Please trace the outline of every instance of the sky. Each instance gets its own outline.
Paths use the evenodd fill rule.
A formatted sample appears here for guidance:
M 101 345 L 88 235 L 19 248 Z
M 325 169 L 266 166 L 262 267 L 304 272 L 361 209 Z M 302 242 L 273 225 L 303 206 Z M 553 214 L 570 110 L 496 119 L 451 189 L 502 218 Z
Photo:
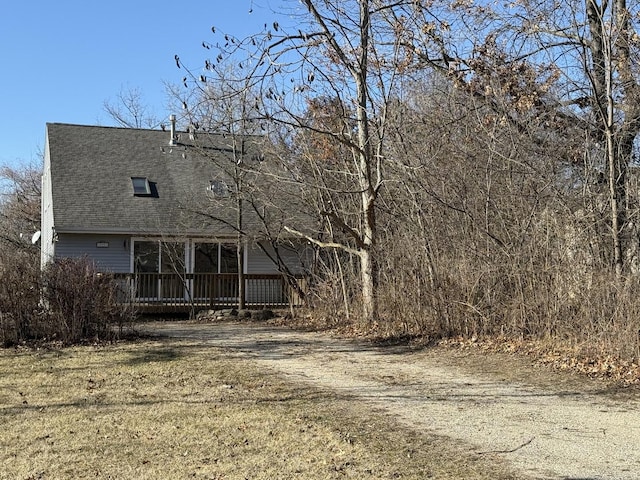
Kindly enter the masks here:
M 105 102 L 116 104 L 118 93 L 136 89 L 141 92 L 143 102 L 159 117 L 165 117 L 168 101 L 165 83 L 180 83 L 184 73 L 176 67 L 175 54 L 191 69 L 200 69 L 209 53 L 202 46 L 202 41 L 215 41 L 211 28 L 241 37 L 257 32 L 278 18 L 274 12 L 283 4 L 297 0 L 205 0 L 198 2 L 188 2 L 161 0 L 23 0 L 4 3 L 0 22 L 0 165 L 16 166 L 39 160 L 45 141 L 45 123 L 67 123 L 93 125 L 115 125 L 104 109 Z

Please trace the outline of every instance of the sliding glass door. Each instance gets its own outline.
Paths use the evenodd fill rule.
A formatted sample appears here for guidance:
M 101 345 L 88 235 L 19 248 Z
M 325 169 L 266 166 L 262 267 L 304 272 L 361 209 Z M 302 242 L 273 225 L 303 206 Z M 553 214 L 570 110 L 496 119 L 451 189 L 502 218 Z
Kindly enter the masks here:
M 151 241 L 134 241 L 133 246 L 133 272 L 137 274 L 136 296 L 139 298 L 152 299 L 158 298 L 159 288 L 159 279 L 158 275 L 160 263 L 159 248 L 159 242 Z
M 151 299 L 184 299 L 186 293 L 185 286 L 186 263 L 185 258 L 186 251 L 184 242 L 167 242 L 144 240 L 133 240 L 133 272 L 138 274 L 137 297 Z
M 237 245 L 230 243 L 165 241 L 144 239 L 134 240 L 132 250 L 132 267 L 137 279 L 136 289 L 138 298 L 151 300 L 190 299 L 232 299 L 238 296 L 238 274 Z
M 160 266 L 161 280 L 161 290 L 163 299 L 184 299 L 187 294 L 185 251 L 185 242 L 160 242 Z
M 213 274 L 238 274 L 237 247 L 233 244 L 206 243 L 193 243 L 194 260 L 193 269 L 195 275 L 194 292 L 195 298 L 205 299 L 226 298 L 233 298 L 238 296 L 237 275 L 226 275 L 222 276 Z

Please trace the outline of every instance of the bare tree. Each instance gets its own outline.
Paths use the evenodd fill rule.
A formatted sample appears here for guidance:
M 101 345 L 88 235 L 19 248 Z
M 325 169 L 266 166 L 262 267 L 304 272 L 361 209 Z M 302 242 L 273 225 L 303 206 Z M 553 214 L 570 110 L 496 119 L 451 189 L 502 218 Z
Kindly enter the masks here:
M 262 127 L 290 140 L 301 131 L 311 131 L 344 145 L 349 157 L 337 159 L 333 167 L 351 181 L 342 192 L 343 202 L 330 204 L 320 213 L 333 230 L 346 233 L 343 241 L 325 241 L 315 232 L 292 225 L 286 225 L 287 232 L 305 239 L 322 248 L 339 249 L 354 255 L 359 261 L 362 308 L 362 317 L 371 324 L 378 319 L 376 284 L 378 280 L 376 206 L 384 181 L 386 130 L 386 111 L 399 75 L 407 66 L 408 59 L 397 34 L 405 18 L 415 19 L 424 13 L 415 2 L 407 0 L 391 3 L 366 0 L 354 0 L 343 2 L 303 0 L 303 9 L 290 12 L 297 22 L 298 30 L 290 31 L 276 20 L 261 33 L 241 40 L 227 34 L 216 44 L 204 44 L 207 49 L 214 50 L 217 56 L 205 62 L 205 75 L 189 74 L 184 80 L 216 82 L 221 63 L 228 62 L 241 66 L 250 86 L 259 92 L 259 99 L 251 108 L 262 121 Z M 331 98 L 344 107 L 339 125 L 310 125 L 305 114 L 309 100 L 318 97 Z M 289 173 L 287 180 L 298 182 L 308 190 L 318 192 L 328 187 L 316 178 L 301 177 L 293 158 L 281 158 Z
M 558 73 L 550 86 L 556 97 L 556 102 L 546 104 L 546 109 L 553 111 L 558 130 L 564 125 L 578 126 L 584 130 L 584 140 L 576 152 L 575 166 L 593 167 L 595 175 L 605 177 L 608 185 L 610 256 L 613 269 L 619 278 L 625 269 L 625 255 L 632 246 L 630 220 L 634 213 L 629 210 L 632 203 L 628 197 L 628 169 L 634 162 L 635 141 L 640 130 L 640 86 L 636 67 L 638 50 L 638 5 L 624 0 L 571 0 L 566 2 L 538 1 L 515 2 L 507 8 L 494 10 L 493 21 L 486 24 L 487 39 L 502 46 L 510 65 L 515 67 L 525 61 L 539 71 L 554 71 Z M 508 76 L 513 79 L 521 77 L 520 72 L 513 70 Z M 460 72 L 463 81 L 469 78 L 469 72 Z M 473 70 L 477 64 L 465 63 Z M 477 92 L 487 98 L 487 91 Z M 541 100 L 534 96 L 531 100 L 535 103 Z
M 148 105 L 145 104 L 143 92 L 138 88 L 132 88 L 126 89 L 122 88 L 116 97 L 115 101 L 110 100 L 106 100 L 103 105 L 105 111 L 119 126 L 129 128 L 156 128 L 160 123 Z
M 40 254 L 39 245 L 41 186 L 42 164 L 34 162 L 22 165 L 0 167 L 0 345 L 7 345 L 29 337 L 34 333 L 34 324 L 37 320 L 40 296 Z
M 599 120 L 601 135 L 605 141 L 605 164 L 607 164 L 613 257 L 616 275 L 621 278 L 623 271 L 625 250 L 629 245 L 629 240 L 625 238 L 625 230 L 628 230 L 627 193 L 627 182 L 628 170 L 633 161 L 634 145 L 640 129 L 640 86 L 633 57 L 637 52 L 637 25 L 632 24 L 632 12 L 628 9 L 626 0 L 605 1 L 587 0 L 585 10 L 590 33 L 585 54 L 585 69 L 592 86 L 592 99 L 595 116 Z M 587 63 L 590 58 L 591 64 Z
M 0 241 L 5 247 L 13 251 L 30 252 L 35 254 L 39 252 L 38 245 L 32 244 L 32 236 L 40 230 L 40 213 L 42 165 L 36 162 L 19 166 L 6 166 L 0 167 L 0 224 L 1 228 Z
M 253 171 L 253 164 L 260 156 L 260 138 L 255 135 L 256 126 L 249 106 L 255 103 L 257 97 L 248 85 L 248 80 L 239 75 L 236 68 L 230 68 L 224 71 L 220 70 L 216 83 L 208 83 L 202 78 L 195 83 L 194 88 L 184 91 L 172 88 L 173 96 L 184 105 L 191 104 L 191 108 L 185 112 L 184 119 L 199 155 L 211 161 L 218 176 L 211 179 L 211 205 L 199 205 L 197 212 L 210 219 L 224 224 L 236 231 L 236 249 L 238 280 L 238 293 L 239 309 L 245 308 L 244 254 L 246 242 L 250 235 L 245 224 L 246 203 L 251 204 L 251 190 L 247 188 L 248 176 Z M 217 210 L 226 211 L 231 204 L 235 214 L 235 222 L 230 222 L 226 215 L 216 215 Z M 225 154 L 221 154 L 218 143 L 221 137 L 228 146 Z M 215 137 L 215 146 L 210 142 Z

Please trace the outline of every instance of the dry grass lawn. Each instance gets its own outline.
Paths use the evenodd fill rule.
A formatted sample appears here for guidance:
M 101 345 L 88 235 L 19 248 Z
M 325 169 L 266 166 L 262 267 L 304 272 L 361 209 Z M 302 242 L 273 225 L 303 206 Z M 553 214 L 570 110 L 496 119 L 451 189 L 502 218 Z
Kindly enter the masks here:
M 464 445 L 454 445 L 448 440 L 411 431 L 360 403 L 303 385 L 290 384 L 272 373 L 261 371 L 250 361 L 198 343 L 165 340 L 141 342 L 100 347 L 80 347 L 58 350 L 0 350 L 0 479 L 56 479 L 99 478 L 122 479 L 278 479 L 297 478 L 320 479 L 344 478 L 363 479 L 499 479 L 516 478 L 496 458 L 473 456 Z

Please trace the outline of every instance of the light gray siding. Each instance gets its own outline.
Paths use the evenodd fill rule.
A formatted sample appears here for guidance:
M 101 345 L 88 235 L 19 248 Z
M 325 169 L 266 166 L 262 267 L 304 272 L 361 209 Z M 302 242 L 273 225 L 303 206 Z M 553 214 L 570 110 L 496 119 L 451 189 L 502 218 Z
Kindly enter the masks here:
M 129 273 L 131 268 L 131 240 L 129 236 L 123 235 L 75 234 L 59 234 L 52 244 L 55 248 L 55 258 L 68 257 L 77 258 L 85 256 L 94 261 L 100 270 L 118 273 Z M 253 244 L 247 248 L 247 257 L 246 274 L 275 274 L 279 273 L 274 263 L 257 245 Z M 280 254 L 293 273 L 298 274 L 303 273 L 306 253 L 304 245 L 300 245 L 299 250 L 289 247 L 281 247 Z M 266 248 L 270 254 L 275 255 L 271 246 Z
M 270 258 L 257 245 L 253 244 L 248 247 L 247 260 L 247 273 L 252 274 L 272 274 L 279 273 L 276 266 Z M 306 245 L 301 243 L 297 248 L 290 246 L 280 246 L 279 251 L 280 255 L 286 264 L 294 274 L 302 274 L 308 258 L 308 253 Z M 275 254 L 271 246 L 266 246 L 267 252 L 275 258 Z
M 267 302 L 280 303 L 286 300 L 281 279 L 270 281 L 247 281 L 246 295 L 248 304 L 254 303 Z M 246 270 L 248 274 L 275 274 L 279 273 L 276 266 L 266 253 L 255 244 L 253 244 L 247 247 L 247 263 Z M 279 250 L 280 255 L 290 270 L 295 274 L 302 274 L 310 258 L 310 251 L 304 243 L 301 242 L 297 247 L 289 246 L 282 246 Z M 272 246 L 266 246 L 267 253 L 275 258 Z
M 54 221 L 52 203 L 52 187 L 51 182 L 50 159 L 48 144 L 48 134 L 45 146 L 44 164 L 41 188 L 41 236 L 40 240 L 41 252 L 41 264 L 43 267 L 53 259 L 54 253 Z
M 101 271 L 119 273 L 130 273 L 130 240 L 128 236 L 112 235 L 102 235 L 60 234 L 55 244 L 55 254 L 56 258 L 67 257 L 77 258 L 85 256 L 96 263 L 97 268 Z

